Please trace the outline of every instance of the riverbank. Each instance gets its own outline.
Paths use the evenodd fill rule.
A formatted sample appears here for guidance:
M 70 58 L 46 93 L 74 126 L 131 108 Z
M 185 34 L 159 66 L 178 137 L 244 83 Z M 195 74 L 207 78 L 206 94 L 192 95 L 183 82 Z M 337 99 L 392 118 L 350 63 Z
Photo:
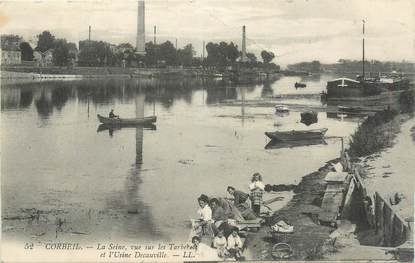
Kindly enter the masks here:
M 405 115 L 399 116 L 395 122 L 399 122 L 400 131 L 392 141 L 391 146 L 385 150 L 362 158 L 357 162 L 362 168 L 362 178 L 366 186 L 367 196 L 374 196 L 375 192 L 379 193 L 382 197 L 386 199 L 401 218 L 408 222 L 413 220 L 414 208 L 413 189 L 414 189 L 412 164 L 415 162 L 415 145 L 411 132 L 415 127 L 415 119 Z M 375 245 L 382 245 L 382 240 L 377 239 L 380 244 L 372 244 Z
M 252 233 L 248 236 L 247 241 L 248 250 L 253 259 L 260 260 L 274 260 L 271 253 L 273 245 L 279 242 L 283 242 L 287 243 L 292 247 L 293 253 L 291 260 L 311 260 L 322 259 L 321 248 L 324 241 L 328 239 L 331 231 L 335 228 L 328 226 L 319 225 L 312 214 L 319 210 L 326 185 L 324 179 L 329 171 L 332 164 L 340 160 L 336 159 L 328 162 L 316 172 L 304 176 L 294 191 L 294 195 L 290 202 L 284 207 L 274 213 L 268 220 L 267 225 L 261 227 L 257 233 Z M 282 236 L 280 240 L 274 240 L 269 232 L 272 229 L 269 227 L 280 220 L 285 221 L 294 227 L 294 233 Z
M 16 84 L 38 82 L 43 81 L 89 79 L 114 78 L 123 78 L 127 79 L 140 78 L 150 78 L 171 79 L 190 78 L 195 77 L 217 79 L 222 79 L 229 84 L 253 84 L 276 80 L 283 75 L 276 72 L 264 72 L 256 70 L 245 69 L 236 71 L 229 70 L 222 72 L 200 68 L 186 68 L 178 67 L 156 68 L 132 68 L 110 67 L 35 67 L 17 65 L 15 66 L 2 66 L 1 71 L 1 77 L 2 85 Z
M 350 259 L 357 259 L 361 260 L 374 259 L 380 260 L 393 259 L 392 255 L 386 255 L 382 238 L 373 229 L 369 231 L 361 226 L 366 219 L 361 218 L 361 222 L 350 222 L 347 217 L 342 216 L 338 218 L 337 227 L 318 224 L 318 214 L 321 210 L 322 199 L 327 187 L 325 179 L 333 164 L 339 162 L 338 158 L 327 163 L 317 171 L 303 177 L 296 189 L 293 199 L 284 207 L 274 213 L 265 226 L 261 227 L 258 233 L 251 233 L 248 237 L 248 250 L 253 259 L 268 260 L 275 260 L 272 255 L 273 246 L 277 243 L 284 242 L 291 246 L 293 253 L 290 260 L 318 260 L 329 259 L 333 260 Z M 369 140 L 361 147 L 366 150 L 359 152 L 356 144 L 350 146 L 356 157 L 369 152 L 373 154 L 363 159 L 365 164 L 360 164 L 365 168 L 369 168 L 370 172 L 364 177 L 364 181 L 367 185 L 368 196 L 372 196 L 375 191 L 388 198 L 393 198 L 399 192 L 400 202 L 396 207 L 401 216 L 410 221 L 413 214 L 413 184 L 411 178 L 410 164 L 415 161 L 413 154 L 415 145 L 412 136 L 415 125 L 415 120 L 406 114 L 401 115 L 391 112 L 380 112 L 373 117 L 369 117 L 357 130 L 354 136 L 355 142 L 367 137 L 366 131 L 376 129 L 377 133 L 373 134 L 373 140 Z M 270 234 L 271 226 L 281 220 L 283 220 L 294 227 L 294 233 L 282 235 L 276 239 Z M 352 208 L 357 214 L 360 208 L 358 204 L 353 204 Z M 369 161 L 378 160 L 369 165 Z

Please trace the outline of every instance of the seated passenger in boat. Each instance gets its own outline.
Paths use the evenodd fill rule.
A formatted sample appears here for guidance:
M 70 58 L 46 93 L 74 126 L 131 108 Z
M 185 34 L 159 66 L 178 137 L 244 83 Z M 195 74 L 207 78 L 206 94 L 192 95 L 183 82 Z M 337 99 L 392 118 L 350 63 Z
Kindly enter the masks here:
M 226 258 L 229 254 L 227 250 L 227 241 L 225 236 L 223 230 L 219 230 L 213 241 L 213 247 L 217 249 L 217 253 L 220 258 Z
M 231 235 L 230 234 L 227 240 L 227 248 L 229 252 L 230 256 L 235 257 L 236 260 L 238 260 L 242 259 L 242 252 L 243 244 L 238 234 L 238 229 L 236 228 L 234 228 Z
M 112 108 L 109 114 L 109 118 L 114 119 L 115 118 L 119 118 L 119 115 L 115 115 L 114 112 L 114 111 Z

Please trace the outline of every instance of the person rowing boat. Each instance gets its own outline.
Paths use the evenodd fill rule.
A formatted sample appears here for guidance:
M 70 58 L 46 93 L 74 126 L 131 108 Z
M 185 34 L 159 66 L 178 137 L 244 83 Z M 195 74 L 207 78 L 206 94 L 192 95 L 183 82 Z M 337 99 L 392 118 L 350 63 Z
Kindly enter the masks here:
M 119 115 L 115 115 L 114 112 L 114 111 L 112 108 L 109 114 L 109 118 L 112 119 L 116 119 L 114 118 L 119 119 Z

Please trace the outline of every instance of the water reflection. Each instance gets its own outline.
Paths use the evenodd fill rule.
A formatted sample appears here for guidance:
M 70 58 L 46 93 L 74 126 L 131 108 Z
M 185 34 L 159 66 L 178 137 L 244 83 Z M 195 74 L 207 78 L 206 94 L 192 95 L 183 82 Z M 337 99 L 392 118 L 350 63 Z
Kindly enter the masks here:
M 301 147 L 315 145 L 321 145 L 319 144 L 327 145 L 327 142 L 323 139 L 312 139 L 310 140 L 306 140 L 288 141 L 284 142 L 275 140 L 272 140 L 265 145 L 265 149 L 273 149 L 290 148 Z
M 251 169 L 257 169 L 280 183 L 292 183 L 320 166 L 323 161 L 338 157 L 339 143 L 330 142 L 326 147 L 296 147 L 274 151 L 264 151 L 264 131 L 271 128 L 276 117 L 282 124 L 281 128 L 288 130 L 303 128 L 298 112 L 293 111 L 287 117 L 281 118 L 272 115 L 273 108 L 245 107 L 248 102 L 240 107 L 212 105 L 224 99 L 242 99 L 246 101 L 289 89 L 289 93 L 295 91 L 284 78 L 261 85 L 227 86 L 220 81 L 206 81 L 194 79 L 181 80 L 129 79 L 88 80 L 27 85 L 15 85 L 2 88 L 2 120 L 5 131 L 2 135 L 2 160 L 3 210 L 15 214 L 19 208 L 56 209 L 64 207 L 76 218 L 83 211 L 96 210 L 100 221 L 85 221 L 85 228 L 90 228 L 91 237 L 110 235 L 114 240 L 128 238 L 136 240 L 186 240 L 189 229 L 182 222 L 187 222 L 197 208 L 194 200 L 203 192 L 222 196 L 225 186 L 231 184 L 243 188 Z M 150 115 L 155 103 L 158 118 L 157 131 L 148 131 L 152 128 L 138 126 L 122 128 L 98 126 L 96 114 L 107 113 L 113 107 L 118 114 L 127 118 Z M 348 135 L 356 125 L 319 116 L 319 122 L 312 128 L 329 128 L 330 133 Z M 301 167 L 290 161 L 298 157 L 304 161 Z M 280 167 L 279 176 L 274 177 L 276 164 Z M 47 125 L 39 126 L 43 119 L 47 119 Z M 308 103 L 312 100 L 307 97 L 300 99 Z M 93 116 L 87 119 L 87 112 Z M 197 182 L 186 188 L 190 182 Z
M 13 109 L 24 109 L 30 107 L 33 101 L 33 93 L 32 89 L 28 88 L 24 88 L 20 89 L 8 88 L 10 89 L 2 89 L 1 94 L 1 108 L 2 110 Z
M 53 113 L 54 109 L 61 110 L 69 100 L 76 100 L 82 104 L 87 104 L 92 103 L 92 105 L 107 104 L 111 104 L 117 101 L 123 103 L 132 103 L 137 89 L 146 95 L 145 100 L 146 104 L 155 103 L 159 103 L 163 108 L 168 109 L 172 107 L 176 101 L 184 101 L 191 105 L 194 91 L 203 89 L 206 93 L 205 104 L 215 104 L 225 99 L 237 99 L 242 95 L 237 92 L 243 87 L 245 90 L 246 94 L 253 93 L 257 86 L 253 85 L 228 86 L 222 81 L 195 79 L 167 80 L 151 79 L 141 79 L 137 80 L 125 79 L 105 79 L 103 80 L 83 80 L 67 82 L 46 82 L 34 83 L 29 86 L 26 84 L 10 86 L 4 89 L 1 95 L 2 99 L 1 107 L 6 110 L 15 109 L 23 107 L 29 107 L 34 99 L 38 113 L 41 118 L 46 118 Z M 263 84 L 262 97 L 272 96 L 273 92 L 272 85 L 274 81 L 268 81 Z
M 139 235 L 143 236 L 143 235 L 150 239 L 156 240 L 161 238 L 161 234 L 158 230 L 154 223 L 153 217 L 151 213 L 151 208 L 143 202 L 140 189 L 140 185 L 142 185 L 142 180 L 141 175 L 143 163 L 143 152 L 144 130 L 143 126 L 136 126 L 135 131 L 135 162 L 129 172 L 129 176 L 127 178 L 125 186 L 127 216 L 126 216 L 123 224 L 124 230 L 127 236 L 136 237 Z M 138 87 L 135 99 L 136 118 L 144 118 L 144 112 L 145 94 L 142 93 L 140 87 Z
M 33 94 L 32 90 L 26 90 L 22 89 L 20 95 L 20 101 L 19 106 L 22 108 L 26 108 L 30 106 L 33 100 Z
M 47 91 L 44 90 L 46 89 L 42 89 L 42 90 L 39 97 L 35 100 L 35 104 L 37 111 L 39 115 L 42 119 L 47 119 L 52 112 L 53 110 L 53 104 L 51 98 L 51 94 L 49 90 Z
M 206 97 L 206 104 L 213 104 L 218 103 L 226 99 L 232 100 L 237 99 L 237 93 L 238 95 L 237 88 L 235 87 L 211 87 L 206 89 L 207 96 Z
M 119 131 L 122 129 L 128 129 L 135 128 L 138 126 L 142 127 L 145 130 L 157 130 L 157 126 L 153 124 L 139 125 L 125 125 L 119 126 L 115 125 L 100 124 L 97 129 L 97 133 L 108 131 L 108 132 L 111 137 L 115 134 L 113 133 Z
M 311 74 L 313 75 L 301 76 L 301 80 L 299 81 L 304 82 L 320 82 L 321 78 L 321 74 Z
M 263 87 L 261 92 L 261 96 L 262 98 L 273 97 L 274 91 L 272 88 L 271 84 L 272 84 L 271 82 L 267 81 L 268 82 L 264 82 Z

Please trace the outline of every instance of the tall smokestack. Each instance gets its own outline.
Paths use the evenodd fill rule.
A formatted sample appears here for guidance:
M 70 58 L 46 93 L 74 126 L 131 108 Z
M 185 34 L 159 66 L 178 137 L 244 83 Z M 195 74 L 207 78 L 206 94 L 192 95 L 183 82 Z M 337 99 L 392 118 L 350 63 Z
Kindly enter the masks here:
M 203 54 L 202 58 L 204 61 L 205 55 L 205 41 L 203 41 L 203 45 L 202 54 Z
M 137 25 L 137 34 L 136 45 L 137 53 L 140 54 L 145 54 L 145 7 L 144 0 L 139 0 L 138 2 L 138 6 Z
M 154 37 L 153 44 L 156 45 L 156 34 L 157 30 L 155 25 L 154 28 Z
M 91 27 L 89 24 L 89 34 L 88 39 L 90 42 L 91 38 Z
M 247 61 L 246 50 L 246 37 L 245 24 L 242 28 L 242 55 L 241 60 L 242 62 L 246 62 Z

